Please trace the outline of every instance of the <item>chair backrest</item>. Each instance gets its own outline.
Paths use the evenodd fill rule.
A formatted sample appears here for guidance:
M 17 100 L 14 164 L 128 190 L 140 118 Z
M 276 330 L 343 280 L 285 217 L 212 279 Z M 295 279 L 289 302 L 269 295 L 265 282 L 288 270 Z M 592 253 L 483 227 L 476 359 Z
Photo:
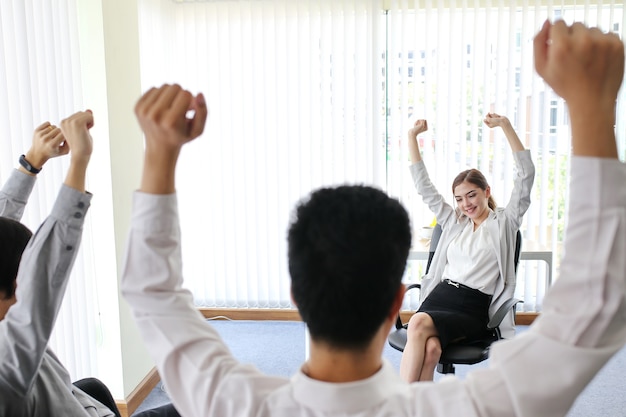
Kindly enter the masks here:
M 442 233 L 442 229 L 440 224 L 436 224 L 433 230 L 430 243 L 429 250 L 429 255 L 425 272 L 426 275 L 428 272 L 438 244 Z
M 520 258 L 521 253 L 522 239 L 522 235 L 520 230 L 518 228 L 516 236 L 516 244 L 514 256 L 514 268 L 516 274 Z

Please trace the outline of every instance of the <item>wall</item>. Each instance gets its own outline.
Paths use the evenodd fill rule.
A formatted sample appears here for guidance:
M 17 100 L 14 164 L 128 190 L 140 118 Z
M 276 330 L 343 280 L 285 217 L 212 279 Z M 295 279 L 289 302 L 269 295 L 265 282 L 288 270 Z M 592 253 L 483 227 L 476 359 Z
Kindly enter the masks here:
M 109 387 L 116 399 L 126 399 L 154 366 L 144 346 L 126 303 L 119 294 L 119 281 L 130 218 L 132 192 L 139 184 L 143 155 L 143 144 L 142 135 L 134 116 L 133 107 L 141 92 L 139 68 L 139 44 L 136 0 L 82 0 L 78 2 L 80 26 L 79 41 L 83 79 L 84 102 L 94 111 L 95 124 L 92 134 L 94 138 L 94 160 L 90 169 L 91 187 L 95 192 L 92 215 L 100 222 L 109 222 L 110 239 L 103 239 L 94 243 L 98 261 L 97 273 L 99 282 L 105 283 L 99 295 L 102 308 L 103 343 L 99 357 L 102 375 L 98 375 Z M 112 248 L 111 241 L 116 242 Z

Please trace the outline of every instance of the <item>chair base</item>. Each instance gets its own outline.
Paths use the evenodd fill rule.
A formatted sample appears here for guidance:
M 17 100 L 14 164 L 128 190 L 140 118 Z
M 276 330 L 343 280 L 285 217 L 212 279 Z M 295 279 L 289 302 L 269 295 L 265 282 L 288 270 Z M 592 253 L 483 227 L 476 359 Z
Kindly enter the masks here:
M 441 363 L 441 362 L 437 364 L 436 370 L 441 374 L 455 374 L 455 368 L 454 364 L 450 363 Z

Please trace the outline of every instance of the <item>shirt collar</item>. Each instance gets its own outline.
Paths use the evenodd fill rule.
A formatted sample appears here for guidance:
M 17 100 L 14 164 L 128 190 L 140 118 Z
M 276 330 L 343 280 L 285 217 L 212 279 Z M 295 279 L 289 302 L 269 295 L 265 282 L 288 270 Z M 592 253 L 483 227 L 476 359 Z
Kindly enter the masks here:
M 300 404 L 324 412 L 330 412 L 353 413 L 360 410 L 371 408 L 384 401 L 399 390 L 407 388 L 407 384 L 402 382 L 390 363 L 383 359 L 383 365 L 377 373 L 367 379 L 346 383 L 330 383 L 312 379 L 300 371 L 292 377 L 294 399 Z

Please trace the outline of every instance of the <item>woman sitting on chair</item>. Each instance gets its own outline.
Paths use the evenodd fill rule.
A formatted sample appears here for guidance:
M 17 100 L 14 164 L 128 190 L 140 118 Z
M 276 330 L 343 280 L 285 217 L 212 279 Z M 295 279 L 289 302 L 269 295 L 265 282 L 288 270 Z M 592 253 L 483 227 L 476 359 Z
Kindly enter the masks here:
M 409 151 L 412 164 L 410 168 L 418 193 L 433 212 L 442 228 L 442 234 L 428 274 L 422 279 L 419 310 L 411 318 L 407 327 L 407 341 L 401 362 L 400 375 L 407 381 L 432 381 L 442 351 L 449 343 L 484 338 L 490 318 L 505 301 L 513 296 L 515 288 L 515 273 L 514 256 L 517 231 L 530 204 L 530 196 L 535 171 L 530 152 L 526 150 L 506 117 L 489 112 L 483 122 L 490 127 L 501 127 L 514 154 L 517 170 L 514 186 L 509 202 L 505 208 L 497 207 L 486 179 L 480 171 L 473 169 L 461 172 L 453 181 L 452 190 L 457 206 L 456 210 L 444 201 L 430 180 L 420 153 L 417 135 L 427 130 L 427 120 L 417 120 L 408 133 Z M 512 337 L 514 332 L 513 311 L 504 320 L 500 327 L 503 337 Z

